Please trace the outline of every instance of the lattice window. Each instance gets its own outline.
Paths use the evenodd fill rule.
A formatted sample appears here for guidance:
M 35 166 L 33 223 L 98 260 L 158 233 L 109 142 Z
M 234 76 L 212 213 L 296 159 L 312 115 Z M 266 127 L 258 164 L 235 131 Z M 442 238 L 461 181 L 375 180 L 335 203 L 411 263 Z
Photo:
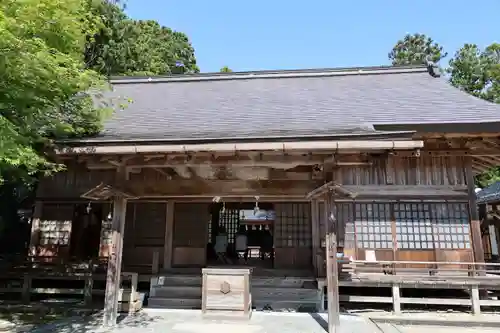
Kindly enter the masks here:
M 396 233 L 398 248 L 405 249 L 433 249 L 433 231 L 431 219 L 431 206 L 427 203 L 394 203 L 394 213 L 396 221 Z
M 358 248 L 371 249 L 387 249 L 392 248 L 391 211 L 390 203 L 355 203 L 355 229 Z
M 335 214 L 336 222 L 338 226 L 337 231 L 337 241 L 339 247 L 351 248 L 355 248 L 355 235 L 353 203 L 337 203 L 335 206 Z
M 432 209 L 434 226 L 434 242 L 435 248 L 446 249 L 468 249 L 472 246 L 470 244 L 468 203 L 432 203 L 431 205 Z
M 44 204 L 42 208 L 42 214 L 39 227 L 39 245 L 69 245 L 71 227 L 74 211 L 74 204 Z
M 227 209 L 227 208 L 223 210 L 225 211 L 221 211 L 219 217 L 219 226 L 223 226 L 225 228 L 228 235 L 228 243 L 234 243 L 235 235 L 237 232 L 239 227 L 240 213 L 239 209 Z
M 275 208 L 276 219 L 275 220 L 275 233 L 274 237 L 276 246 L 281 247 L 308 247 L 312 246 L 311 232 L 311 228 L 310 205 L 305 203 L 284 203 L 282 204 L 277 204 Z

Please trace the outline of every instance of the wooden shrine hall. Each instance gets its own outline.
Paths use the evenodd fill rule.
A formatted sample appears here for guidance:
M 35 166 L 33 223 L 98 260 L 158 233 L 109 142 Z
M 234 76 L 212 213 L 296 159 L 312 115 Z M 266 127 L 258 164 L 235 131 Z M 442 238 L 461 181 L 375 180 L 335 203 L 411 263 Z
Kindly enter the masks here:
M 247 231 L 250 252 L 249 265 L 270 271 L 291 270 L 307 271 L 316 280 L 327 276 L 325 261 L 326 234 L 334 228 L 336 248 L 331 250 L 353 260 L 391 260 L 425 262 L 485 262 L 474 189 L 474 175 L 500 162 L 500 106 L 473 97 L 450 86 L 434 65 L 421 67 L 379 67 L 202 74 L 165 77 L 127 77 L 111 79 L 112 90 L 103 96 L 113 102 L 122 98 L 132 100 L 124 109 L 117 108 L 99 136 L 58 143 L 57 158 L 67 169 L 41 181 L 38 189 L 31 245 L 33 253 L 62 257 L 109 256 L 106 298 L 107 319 L 114 322 L 121 269 L 156 276 L 166 276 L 175 269 L 195 269 L 224 264 L 213 261 L 214 243 L 222 228 L 227 235 L 228 258 L 239 230 Z M 335 215 L 335 223 L 328 223 L 330 214 Z M 155 262 L 158 270 L 148 269 Z

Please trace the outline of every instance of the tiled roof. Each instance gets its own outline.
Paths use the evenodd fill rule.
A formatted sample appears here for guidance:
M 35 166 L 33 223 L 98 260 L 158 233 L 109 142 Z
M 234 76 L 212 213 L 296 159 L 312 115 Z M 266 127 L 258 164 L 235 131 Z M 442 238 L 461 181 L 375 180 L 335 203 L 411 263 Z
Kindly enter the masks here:
M 478 203 L 483 203 L 496 201 L 500 201 L 500 181 L 494 183 L 483 189 L 476 194 L 477 202 Z
M 500 121 L 500 105 L 483 101 L 454 88 L 443 77 L 437 77 L 426 67 L 373 67 L 367 68 L 252 72 L 221 74 L 206 74 L 153 78 L 123 78 L 111 80 L 113 91 L 106 96 L 117 100 L 130 98 L 131 102 L 123 111 L 119 111 L 105 123 L 103 132 L 92 140 L 181 140 L 254 138 L 325 136 L 363 134 L 373 134 L 387 125 L 403 125 L 403 130 L 412 130 L 412 124 L 445 124 L 486 123 Z

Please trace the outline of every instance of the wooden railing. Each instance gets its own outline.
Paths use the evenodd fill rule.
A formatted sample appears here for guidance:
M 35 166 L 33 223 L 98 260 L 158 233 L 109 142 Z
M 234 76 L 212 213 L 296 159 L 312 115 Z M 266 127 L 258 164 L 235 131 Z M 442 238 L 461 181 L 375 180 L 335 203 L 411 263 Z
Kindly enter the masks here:
M 16 294 L 20 296 L 20 300 L 24 302 L 29 302 L 33 294 L 56 295 L 81 296 L 84 306 L 90 306 L 93 301 L 93 296 L 105 294 L 105 282 L 103 288 L 96 288 L 93 282 L 100 281 L 104 282 L 106 278 L 107 258 L 97 258 L 86 261 L 80 261 L 68 260 L 51 257 L 30 257 L 26 258 L 12 257 L 4 257 L 0 259 L 0 278 L 3 282 L 0 288 L 0 293 L 5 294 Z M 33 287 L 33 281 L 41 282 L 56 281 L 80 281 L 84 282 L 78 287 L 74 288 L 48 287 Z M 122 272 L 122 282 L 130 281 L 130 286 L 131 294 L 134 295 L 137 290 L 138 278 L 138 274 L 134 272 Z M 129 313 L 131 310 L 132 302 L 129 303 Z M 125 299 L 128 297 L 121 295 L 120 299 Z M 124 303 L 129 302 L 125 300 Z
M 340 302 L 392 303 L 394 312 L 399 313 L 403 304 L 449 305 L 470 306 L 474 314 L 480 314 L 481 306 L 500 307 L 500 300 L 490 298 L 487 291 L 500 290 L 500 263 L 450 262 L 398 261 L 376 261 L 350 260 L 338 259 L 340 286 L 371 287 L 390 287 L 392 291 L 392 297 L 339 295 Z M 470 298 L 428 298 L 402 297 L 401 289 L 411 289 L 415 288 L 430 289 L 450 289 L 467 290 Z M 320 286 L 325 284 L 324 280 L 320 280 Z
M 342 259 L 338 261 L 341 272 L 350 274 L 352 276 L 358 276 L 364 274 L 374 274 L 378 273 L 384 275 L 403 276 L 407 277 L 411 276 L 424 278 L 428 280 L 435 276 L 440 279 L 444 277 L 452 279 L 455 278 L 462 279 L 466 277 L 478 279 L 483 279 L 487 276 L 490 281 L 492 277 L 500 282 L 500 263 L 484 263 L 462 262 L 438 262 L 416 261 L 378 261 L 346 260 Z

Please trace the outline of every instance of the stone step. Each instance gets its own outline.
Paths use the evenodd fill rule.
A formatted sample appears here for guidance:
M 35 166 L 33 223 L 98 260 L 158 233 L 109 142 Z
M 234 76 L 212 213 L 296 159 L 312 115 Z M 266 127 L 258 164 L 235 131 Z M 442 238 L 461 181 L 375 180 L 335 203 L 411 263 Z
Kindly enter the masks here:
M 318 311 L 319 302 L 310 301 L 312 302 L 297 301 L 283 300 L 259 299 L 261 300 L 255 300 L 252 305 L 255 310 L 260 311 L 276 311 L 299 312 L 314 312 Z
M 265 287 L 288 288 L 312 288 L 310 289 L 316 288 L 316 282 L 314 278 L 305 278 L 287 277 L 283 278 L 271 277 L 253 277 L 251 281 L 253 288 Z
M 315 288 L 315 284 L 316 282 L 314 278 L 294 277 L 252 277 L 251 283 L 253 288 L 266 287 L 300 288 L 304 287 L 311 288 Z M 167 275 L 165 276 L 161 276 L 157 278 L 156 285 L 171 286 L 201 286 L 202 282 L 201 276 L 193 275 Z
M 261 300 L 254 300 L 252 305 L 254 309 L 259 311 L 263 310 L 274 311 L 303 312 L 312 312 L 317 311 L 318 303 L 314 302 L 310 302 L 285 300 L 259 299 Z M 160 298 L 156 297 L 154 298 L 150 298 L 148 302 L 148 307 L 154 308 L 183 309 L 201 309 L 201 299 L 166 298 Z
M 252 288 L 252 296 L 255 301 L 258 301 L 262 299 L 270 299 L 278 301 L 286 300 L 297 301 L 311 301 L 313 302 L 320 299 L 320 293 L 315 289 L 288 288 L 271 288 L 268 287 L 264 288 Z
M 202 286 L 202 277 L 197 275 L 175 275 L 169 275 L 161 276 L 157 277 L 155 285 L 162 286 Z
M 153 297 L 148 300 L 148 308 L 153 308 L 182 309 L 201 309 L 201 297 L 197 299 L 175 298 L 165 298 Z
M 286 299 L 291 300 L 312 300 L 319 299 L 319 295 L 317 289 L 290 288 L 259 287 L 261 288 L 252 288 L 252 295 L 255 300 L 262 298 L 280 300 Z M 185 298 L 192 299 L 201 298 L 202 292 L 201 286 L 157 286 L 151 289 L 150 297 L 171 298 Z
M 167 286 L 157 286 L 151 289 L 150 297 L 169 298 L 178 298 L 197 299 L 197 298 L 201 299 L 202 295 L 202 290 L 201 286 Z

